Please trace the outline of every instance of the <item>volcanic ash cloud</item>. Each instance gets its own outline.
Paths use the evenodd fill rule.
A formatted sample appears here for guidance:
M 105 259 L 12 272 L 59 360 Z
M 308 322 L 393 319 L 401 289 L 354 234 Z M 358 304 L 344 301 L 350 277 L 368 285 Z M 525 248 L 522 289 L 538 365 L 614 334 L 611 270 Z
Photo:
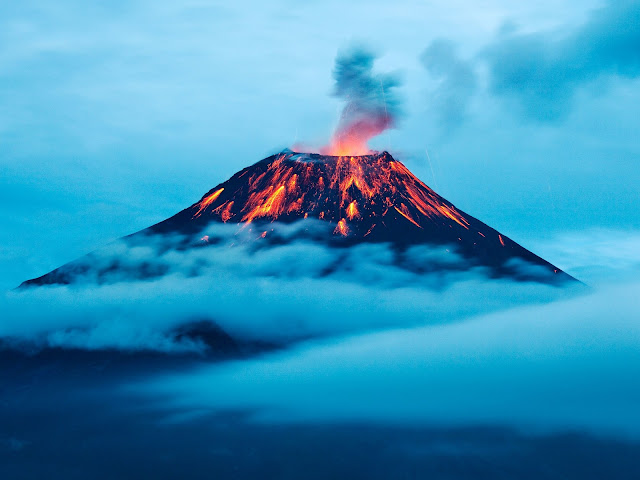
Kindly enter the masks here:
M 336 155 L 360 155 L 369 153 L 368 141 L 386 130 L 395 126 L 399 113 L 399 102 L 395 94 L 395 89 L 401 83 L 395 74 L 375 74 L 373 68 L 376 56 L 366 49 L 355 48 L 337 55 L 333 75 L 335 82 L 333 95 L 345 101 L 338 125 L 329 145 L 323 148 L 322 153 Z

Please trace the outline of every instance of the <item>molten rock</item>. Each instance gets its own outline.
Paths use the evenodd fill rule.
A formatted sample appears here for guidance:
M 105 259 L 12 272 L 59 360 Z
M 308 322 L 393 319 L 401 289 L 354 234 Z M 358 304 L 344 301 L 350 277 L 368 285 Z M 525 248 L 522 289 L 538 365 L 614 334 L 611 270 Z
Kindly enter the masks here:
M 211 190 L 198 202 L 168 219 L 130 237 L 139 245 L 145 238 L 178 234 L 183 237 L 199 239 L 196 244 L 182 243 L 174 248 L 207 245 L 210 239 L 202 234 L 209 225 L 217 223 L 237 224 L 238 239 L 246 242 L 247 234 L 251 242 L 259 242 L 259 248 L 290 241 L 275 233 L 276 227 L 285 224 L 328 224 L 322 235 L 311 235 L 308 239 L 338 250 L 364 243 L 388 244 L 395 252 L 403 252 L 415 245 L 429 245 L 465 259 L 464 265 L 455 262 L 455 269 L 485 267 L 491 276 L 508 276 L 518 279 L 557 283 L 573 279 L 567 274 L 480 221 L 460 210 L 432 190 L 387 152 L 358 156 L 331 156 L 287 151 L 264 159 L 242 170 Z M 76 276 L 92 269 L 91 263 L 78 260 L 36 279 L 27 281 L 22 285 L 36 285 L 74 282 Z M 146 272 L 142 277 L 157 276 L 163 272 Z M 404 256 L 403 261 L 411 269 L 410 260 Z M 522 269 L 523 264 L 534 268 Z

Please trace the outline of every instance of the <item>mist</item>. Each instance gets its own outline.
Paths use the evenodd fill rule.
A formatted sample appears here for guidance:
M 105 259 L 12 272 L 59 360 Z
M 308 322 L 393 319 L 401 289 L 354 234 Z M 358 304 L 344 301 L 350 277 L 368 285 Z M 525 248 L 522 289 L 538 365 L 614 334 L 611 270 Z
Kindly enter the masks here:
M 495 279 L 484 267 L 474 267 L 456 253 L 455 246 L 413 246 L 401 255 L 388 244 L 364 244 L 348 248 L 332 248 L 314 241 L 314 235 L 326 235 L 324 222 L 307 222 L 291 225 L 273 224 L 269 236 L 285 243 L 265 248 L 252 240 L 258 233 L 232 225 L 215 225 L 196 235 L 154 235 L 124 239 L 95 251 L 64 268 L 77 273 L 73 284 L 24 288 L 5 293 L 0 303 L 6 319 L 0 325 L 0 337 L 16 343 L 26 342 L 32 345 L 95 349 L 150 350 L 165 352 L 206 352 L 205 346 L 175 333 L 178 327 L 198 321 L 210 322 L 237 339 L 287 344 L 309 338 L 342 335 L 350 332 L 454 322 L 475 314 L 510 308 L 529 303 L 542 303 L 585 293 L 585 286 L 577 283 L 563 288 L 542 283 Z M 523 263 L 513 266 L 531 277 L 540 268 Z
M 290 350 L 257 359 L 199 368 L 190 373 L 160 377 L 130 387 L 147 396 L 169 398 L 167 408 L 225 411 L 244 410 L 251 412 L 254 421 L 272 423 L 317 422 L 321 423 L 350 422 L 385 425 L 426 426 L 499 426 L 515 428 L 538 434 L 553 431 L 574 431 L 637 438 L 640 434 L 640 388 L 637 379 L 640 374 L 640 326 L 637 299 L 640 283 L 636 282 L 593 291 L 589 295 L 542 305 L 530 305 L 501 312 L 469 317 L 460 322 L 386 330 L 381 332 L 358 334 L 335 340 L 307 342 Z

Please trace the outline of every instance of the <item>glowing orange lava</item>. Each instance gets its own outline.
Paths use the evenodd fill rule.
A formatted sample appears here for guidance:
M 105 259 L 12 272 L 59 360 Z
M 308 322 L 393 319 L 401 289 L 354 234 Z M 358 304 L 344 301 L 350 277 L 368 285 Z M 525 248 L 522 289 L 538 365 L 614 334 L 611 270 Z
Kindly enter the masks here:
M 299 219 L 313 218 L 336 223 L 335 233 L 344 236 L 358 235 L 363 237 L 372 233 L 376 224 L 387 225 L 391 220 L 390 213 L 416 228 L 423 229 L 430 223 L 452 226 L 456 224 L 468 231 L 470 224 L 456 208 L 438 195 L 416 177 L 401 163 L 395 160 L 387 153 L 358 156 L 326 156 L 288 152 L 266 159 L 243 171 L 194 206 L 194 218 L 200 217 L 205 211 L 224 222 L 232 220 L 249 223 L 260 219 L 293 221 Z
M 386 115 L 362 116 L 359 118 L 350 120 L 338 126 L 328 146 L 321 148 L 320 152 L 326 155 L 341 156 L 359 156 L 368 155 L 374 153 L 367 145 L 368 141 L 392 126 L 393 122 L 390 116 Z
M 365 141 L 362 141 L 358 139 L 341 138 L 339 139 L 334 139 L 330 145 L 321 149 L 321 152 L 328 155 L 337 156 L 358 156 L 370 154 L 371 152 Z
M 444 205 L 443 205 L 439 207 L 439 209 L 443 214 L 456 222 L 466 229 L 468 229 L 468 222 L 462 217 L 458 215 L 458 216 L 455 215 L 452 207 L 448 207 Z
M 411 216 L 408 209 L 404 203 L 400 203 L 401 208 L 398 208 L 398 207 L 394 205 L 394 209 L 404 217 L 419 228 L 422 228 Z
M 216 191 L 212 194 L 203 199 L 199 204 L 199 209 L 194 215 L 194 217 L 199 217 L 205 209 L 215 201 L 220 195 L 224 190 L 224 188 L 220 188 L 220 189 Z
M 357 202 L 355 200 L 351 202 L 347 208 L 347 217 L 351 220 L 356 217 L 358 216 Z
M 345 219 L 343 217 L 338 223 L 334 231 L 334 234 L 340 234 L 344 236 L 347 236 L 349 232 L 349 228 L 348 227 Z
M 234 203 L 235 202 L 231 201 L 220 206 L 224 208 L 221 213 L 221 219 L 226 223 L 233 216 L 231 212 L 231 208 L 232 208 Z
M 248 213 L 241 219 L 244 221 L 251 222 L 254 218 L 267 216 L 271 216 L 275 219 L 281 213 L 284 202 L 285 194 L 285 186 L 281 184 L 274 192 L 270 194 L 264 202 L 260 202 Z M 269 190 L 271 190 L 270 186 Z

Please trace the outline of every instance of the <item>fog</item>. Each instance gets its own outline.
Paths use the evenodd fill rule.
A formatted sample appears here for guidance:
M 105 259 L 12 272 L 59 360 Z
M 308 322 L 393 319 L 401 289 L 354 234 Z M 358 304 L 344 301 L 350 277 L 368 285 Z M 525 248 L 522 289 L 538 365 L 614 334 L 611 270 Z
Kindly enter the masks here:
M 0 340 L 19 349 L 0 349 L 2 388 L 0 415 L 0 468 L 7 478 L 41 478 L 53 469 L 70 478 L 176 477 L 209 478 L 212 464 L 221 478 L 299 478 L 303 471 L 311 478 L 410 478 L 420 471 L 431 478 L 476 478 L 635 478 L 640 440 L 640 386 L 640 326 L 638 310 L 637 233 L 617 231 L 572 233 L 540 245 L 536 251 L 572 273 L 599 280 L 591 287 L 564 288 L 489 278 L 483 269 L 455 270 L 463 266 L 455 252 L 424 247 L 410 251 L 413 263 L 397 263 L 387 245 L 369 245 L 351 250 L 329 249 L 308 239 L 294 241 L 301 232 L 274 224 L 274 234 L 291 241 L 286 247 L 254 248 L 255 242 L 227 242 L 260 233 L 223 228 L 209 231 L 209 240 L 164 237 L 116 243 L 92 253 L 90 260 L 107 268 L 117 258 L 121 273 L 108 275 L 85 273 L 75 285 L 14 290 L 1 300 Z M 181 327 L 195 320 L 213 321 L 236 340 L 273 342 L 276 346 L 237 355 L 211 355 L 216 346 L 179 333 Z M 131 280 L 141 263 L 160 276 Z M 176 242 L 203 242 L 202 248 L 166 249 Z M 436 264 L 452 268 L 439 273 L 417 268 Z
M 469 318 L 461 322 L 354 335 L 337 340 L 309 342 L 288 351 L 253 360 L 200 368 L 189 374 L 165 377 L 135 387 L 153 396 L 170 395 L 172 407 L 227 410 L 245 409 L 254 413 L 256 420 L 272 422 L 316 421 L 321 422 L 365 421 L 372 423 L 411 425 L 498 425 L 522 428 L 528 431 L 570 430 L 639 436 L 640 432 L 640 388 L 637 379 L 640 374 L 640 316 L 637 305 L 640 283 L 636 282 L 614 288 L 604 288 L 582 297 Z
M 401 255 L 385 244 L 366 244 L 350 248 L 332 248 L 313 241 L 313 235 L 326 233 L 322 222 L 303 222 L 303 226 L 274 224 L 269 236 L 289 243 L 265 248 L 252 239 L 260 233 L 234 226 L 214 226 L 195 236 L 142 236 L 115 242 L 79 260 L 74 267 L 79 272 L 75 283 L 67 286 L 49 286 L 15 290 L 7 293 L 1 301 L 6 320 L 0 324 L 0 336 L 17 344 L 26 342 L 32 346 L 55 346 L 93 349 L 154 350 L 165 352 L 204 352 L 205 346 L 182 336 L 176 338 L 175 329 L 186 323 L 205 320 L 213 322 L 234 338 L 283 343 L 314 337 L 403 326 L 407 327 L 454 322 L 475 314 L 509 308 L 524 304 L 545 302 L 584 293 L 584 285 L 561 288 L 540 283 L 492 279 L 482 267 L 472 267 L 455 253 L 455 247 L 413 246 Z M 521 264 L 520 268 L 534 273 L 537 267 Z M 302 228 L 308 237 L 298 241 Z M 83 265 L 90 265 L 92 269 L 83 273 Z
M 272 342 L 281 348 L 240 360 L 208 362 L 177 375 L 161 374 L 124 387 L 124 391 L 150 399 L 164 398 L 163 408 L 197 412 L 222 412 L 241 409 L 253 413 L 253 420 L 273 422 L 363 421 L 388 425 L 502 425 L 530 430 L 583 430 L 616 435 L 640 434 L 640 390 L 636 380 L 640 372 L 640 326 L 637 302 L 640 280 L 632 272 L 639 259 L 628 253 L 639 237 L 633 232 L 587 232 L 560 237 L 542 249 L 560 257 L 570 244 L 582 250 L 570 258 L 572 268 L 595 278 L 605 265 L 609 272 L 595 288 L 579 284 L 562 287 L 492 278 L 481 268 L 463 268 L 464 262 L 451 248 L 415 247 L 408 251 L 402 263 L 388 244 L 364 245 L 348 249 L 330 248 L 312 240 L 323 224 L 306 228 L 306 238 L 298 226 L 274 225 L 269 235 L 289 243 L 265 248 L 251 239 L 260 232 L 219 225 L 193 237 L 136 237 L 98 250 L 85 259 L 98 268 L 118 260 L 119 270 L 107 276 L 88 272 L 76 284 L 13 290 L 1 300 L 5 319 L 0 326 L 0 337 L 18 346 L 106 350 L 208 353 L 209 346 L 176 330 L 194 320 L 212 322 L 237 340 Z M 133 280 L 131 276 L 142 265 L 159 276 Z M 609 238 L 608 249 L 600 248 L 604 237 Z M 167 248 L 195 244 L 201 248 Z

